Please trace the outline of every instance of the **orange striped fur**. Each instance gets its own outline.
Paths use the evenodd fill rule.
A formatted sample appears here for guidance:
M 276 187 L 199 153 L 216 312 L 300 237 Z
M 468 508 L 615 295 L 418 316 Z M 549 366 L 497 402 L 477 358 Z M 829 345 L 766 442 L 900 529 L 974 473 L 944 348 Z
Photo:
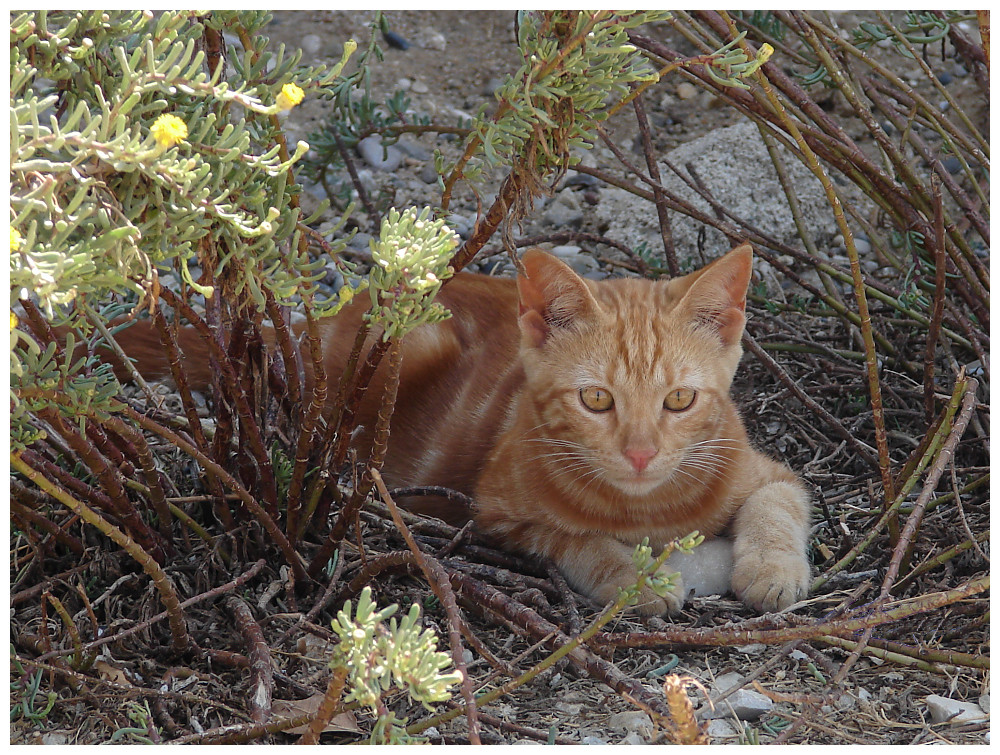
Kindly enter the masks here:
M 745 297 L 751 275 L 752 251 L 746 243 L 696 273 L 668 281 L 625 279 L 595 282 L 582 279 L 558 259 L 540 250 L 529 250 L 522 258 L 527 274 L 516 281 L 462 273 L 442 289 L 438 298 L 454 315 L 438 325 L 422 326 L 404 339 L 403 368 L 383 477 L 392 485 L 442 485 L 474 496 L 477 527 L 510 549 L 553 560 L 574 587 L 603 603 L 636 578 L 630 557 L 634 546 L 646 536 L 655 547 L 697 529 L 708 537 L 724 535 L 732 539 L 731 588 L 757 610 L 779 610 L 806 595 L 809 572 L 805 554 L 809 522 L 809 497 L 793 472 L 752 448 L 728 391 L 741 355 Z M 366 305 L 360 301 L 321 325 L 327 376 L 339 376 Z M 149 378 L 167 374 L 153 328 L 140 323 L 119 340 Z M 362 407 L 358 448 L 368 451 L 383 375 L 379 371 Z M 646 591 L 637 610 L 648 615 L 678 611 L 686 594 L 680 585 L 666 600 Z M 469 515 L 444 500 L 413 499 L 413 506 L 455 522 Z M 207 382 L 206 354 L 198 338 L 185 336 L 186 363 L 200 365 L 195 378 Z

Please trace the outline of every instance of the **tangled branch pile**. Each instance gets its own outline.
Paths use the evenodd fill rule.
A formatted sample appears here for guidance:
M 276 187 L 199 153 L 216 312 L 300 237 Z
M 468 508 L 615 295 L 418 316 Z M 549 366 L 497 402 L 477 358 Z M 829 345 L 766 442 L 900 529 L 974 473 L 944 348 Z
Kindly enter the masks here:
M 877 14 L 847 35 L 818 13 L 535 12 L 519 14 L 517 40 L 525 62 L 469 128 L 427 122 L 413 129 L 392 106 L 371 107 L 366 70 L 377 63 L 381 15 L 348 71 L 353 43 L 333 69 L 305 67 L 262 37 L 266 13 L 36 12 L 11 18 L 11 504 L 12 706 L 28 729 L 71 718 L 77 700 L 100 711 L 95 737 L 157 741 L 253 741 L 288 730 L 315 742 L 325 730 L 396 743 L 437 730 L 448 741 L 496 741 L 506 732 L 548 740 L 556 735 L 493 717 L 483 706 L 560 668 L 601 681 L 638 707 L 673 741 L 703 741 L 679 676 L 661 690 L 641 682 L 634 659 L 675 648 L 774 644 L 784 659 L 795 649 L 840 648 L 840 661 L 825 660 L 834 684 L 800 703 L 776 740 L 801 740 L 865 655 L 932 674 L 961 670 L 970 689 L 988 667 L 989 387 L 988 14 L 980 14 L 974 40 L 946 13 Z M 380 479 L 404 335 L 415 326 L 446 316 L 432 299 L 448 276 L 472 263 L 499 229 L 508 252 L 539 239 L 516 239 L 512 230 L 571 168 L 646 201 L 663 243 L 656 253 L 595 234 L 552 234 L 581 241 L 635 275 L 677 275 L 696 254 L 675 244 L 671 228 L 681 214 L 753 247 L 786 285 L 759 284 L 750 297 L 745 392 L 785 457 L 817 490 L 813 597 L 790 614 L 749 618 L 731 603 L 714 623 L 641 624 L 586 604 L 550 569 L 492 549 L 473 532 L 398 511 Z M 286 145 L 281 118 L 305 96 L 329 98 L 335 122 L 315 144 L 310 171 L 354 173 L 349 148 L 373 132 L 390 141 L 405 130 L 465 136 L 452 162 L 439 155 L 441 200 L 433 209 L 383 212 L 356 192 L 379 235 L 369 276 L 345 259 L 353 204 L 332 238 L 299 212 L 300 164 L 310 145 Z M 661 80 L 683 77 L 758 128 L 800 234 L 795 244 L 772 236 L 713 196 L 695 172 L 662 162 L 645 105 Z M 171 368 L 176 395 L 112 368 L 100 357 L 129 337 L 122 321 L 148 312 Z M 325 374 L 317 324 L 367 287 L 373 303 L 343 374 Z M 789 160 L 803 163 L 820 183 L 843 248 L 830 250 L 812 236 L 789 177 Z M 472 232 L 460 241 L 441 220 L 459 188 L 487 180 L 485 167 L 506 172 Z M 366 458 L 355 458 L 349 444 L 362 397 L 384 358 L 389 366 L 374 443 Z M 407 574 L 422 579 L 426 619 L 442 625 L 455 673 L 413 610 L 397 624 L 369 598 L 413 599 Z M 191 390 L 180 325 L 190 324 L 211 348 L 212 393 L 207 400 Z M 972 74 L 971 94 L 959 102 L 941 82 L 936 64 L 957 58 Z M 603 143 L 619 159 L 612 165 L 581 165 L 579 147 Z M 645 163 L 643 168 L 613 136 L 631 118 Z M 519 658 L 485 627 L 500 624 L 526 648 Z M 666 171 L 676 173 L 700 201 L 669 189 Z M 417 721 L 421 705 L 446 699 L 451 707 Z M 921 76 L 905 80 L 894 71 L 897 59 L 916 65 Z M 198 677 L 209 692 L 185 693 L 184 675 Z M 301 343 L 291 336 L 292 311 L 305 321 Z M 273 349 L 260 334 L 266 319 L 276 330 Z M 364 351 L 372 327 L 386 334 Z M 638 580 L 652 560 L 637 558 Z

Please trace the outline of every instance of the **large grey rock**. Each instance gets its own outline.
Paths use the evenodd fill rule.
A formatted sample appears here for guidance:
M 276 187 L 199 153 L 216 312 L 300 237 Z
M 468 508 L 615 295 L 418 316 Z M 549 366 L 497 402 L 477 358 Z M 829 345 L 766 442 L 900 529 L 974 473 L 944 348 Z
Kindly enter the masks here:
M 766 148 L 755 125 L 749 121 L 712 131 L 669 152 L 660 167 L 661 181 L 665 188 L 711 217 L 716 217 L 711 205 L 681 179 L 667 164 L 686 174 L 690 165 L 710 194 L 725 208 L 767 234 L 785 243 L 801 246 L 792 214 Z M 661 252 L 662 244 L 656 211 L 653 203 L 617 188 L 609 187 L 602 190 L 600 201 L 595 208 L 598 219 L 608 226 L 607 234 L 632 246 L 644 241 L 651 250 Z M 782 155 L 805 220 L 820 248 L 829 243 L 838 230 L 821 184 L 800 161 L 782 149 Z M 675 247 L 681 259 L 690 258 L 697 252 L 699 230 L 705 227 L 702 223 L 676 212 L 670 212 Z M 713 256 L 730 248 L 724 234 L 706 227 L 705 252 Z M 851 187 L 841 187 L 850 194 Z

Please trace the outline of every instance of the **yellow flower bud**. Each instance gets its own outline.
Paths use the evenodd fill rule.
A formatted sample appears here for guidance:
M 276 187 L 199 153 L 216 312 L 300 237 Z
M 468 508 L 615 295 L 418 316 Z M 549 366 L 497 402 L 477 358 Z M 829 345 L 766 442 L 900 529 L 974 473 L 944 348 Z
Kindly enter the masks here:
M 162 114 L 156 119 L 151 128 L 151 132 L 157 142 L 161 147 L 166 148 L 173 146 L 185 140 L 188 135 L 188 130 L 184 121 L 180 118 L 174 115 L 168 114 Z
M 282 88 L 276 99 L 276 103 L 280 110 L 288 110 L 301 103 L 304 98 L 304 92 L 300 87 L 293 83 L 287 83 Z
M 10 251 L 13 252 L 19 251 L 22 243 L 22 236 L 15 228 L 11 227 L 10 230 Z
M 770 58 L 774 51 L 774 48 L 770 44 L 766 43 L 761 46 L 758 52 L 757 61 L 761 66 Z
M 10 330 L 13 331 L 18 325 L 18 319 L 16 315 L 12 309 L 10 312 Z

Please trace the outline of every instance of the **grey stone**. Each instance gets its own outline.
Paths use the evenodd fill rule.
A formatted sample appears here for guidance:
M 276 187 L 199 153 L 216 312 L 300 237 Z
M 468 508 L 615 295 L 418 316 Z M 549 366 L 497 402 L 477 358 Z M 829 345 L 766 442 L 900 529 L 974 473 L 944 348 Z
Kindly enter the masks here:
M 577 198 L 573 192 L 562 192 L 551 201 L 544 213 L 545 221 L 556 228 L 577 227 L 583 222 L 583 211 Z
M 619 713 L 612 715 L 608 720 L 607 725 L 610 730 L 620 733 L 639 733 L 647 737 L 652 734 L 653 727 L 651 719 L 645 712 L 632 710 Z
M 307 54 L 315 56 L 321 50 L 323 38 L 316 34 L 308 34 L 301 38 L 301 49 Z
M 581 252 L 581 247 L 573 245 L 560 245 L 552 248 L 550 252 L 554 255 L 561 258 L 573 257 L 577 255 Z
M 799 246 L 797 227 L 766 148 L 754 123 L 744 122 L 733 126 L 714 130 L 671 151 L 667 156 L 669 163 L 685 174 L 689 163 L 707 190 L 723 206 L 744 220 L 784 243 Z M 652 249 L 661 244 L 657 214 L 652 203 L 616 187 L 601 189 L 600 200 L 593 211 L 599 224 L 607 225 L 607 234 L 633 247 L 643 241 Z M 782 149 L 785 165 L 795 190 L 805 224 L 820 248 L 824 248 L 838 231 L 822 185 L 802 163 Z M 699 247 L 699 232 L 706 231 L 705 248 L 724 252 L 731 247 L 723 234 L 679 213 L 672 213 L 671 222 L 675 245 L 682 258 L 691 257 Z M 713 215 L 712 207 L 665 163 L 660 168 L 662 183 L 666 189 L 709 216 Z M 842 190 L 863 208 L 872 206 L 852 185 Z
M 462 238 L 466 238 L 471 232 L 475 221 L 457 213 L 451 213 L 447 219 L 447 225 Z
M 741 689 L 731 695 L 723 702 L 722 707 L 727 709 L 731 708 L 736 717 L 742 720 L 751 721 L 756 720 L 773 709 L 773 702 L 766 696 L 753 690 Z
M 740 736 L 740 732 L 734 724 L 727 720 L 723 719 L 713 719 L 708 724 L 705 731 L 711 740 L 724 739 L 736 739 Z
M 631 732 L 623 738 L 620 744 L 624 745 L 639 746 L 644 746 L 648 744 L 647 738 L 644 737 L 636 732 Z
M 420 180 L 427 184 L 434 184 L 438 179 L 439 175 L 434 164 L 429 162 L 422 167 L 419 173 Z
M 716 695 L 724 692 L 743 681 L 743 677 L 737 672 L 730 672 L 716 677 L 712 686 L 712 690 Z
M 402 162 L 403 152 L 392 144 L 384 148 L 380 137 L 373 134 L 360 141 L 357 145 L 357 150 L 368 165 L 377 170 L 391 172 L 397 169 Z
M 950 156 L 945 158 L 942 162 L 943 167 L 951 174 L 956 174 L 962 171 L 962 162 L 956 157 Z
M 605 746 L 609 744 L 606 740 L 596 736 L 586 736 L 582 738 L 581 743 L 584 745 L 588 745 Z
M 419 143 L 406 139 L 400 139 L 395 145 L 399 150 L 403 152 L 406 156 L 416 160 L 425 161 L 431 159 L 432 153 Z
M 447 48 L 447 39 L 441 32 L 431 27 L 424 27 L 415 34 L 413 39 L 416 45 L 424 49 L 443 51 Z
M 486 82 L 482 91 L 482 94 L 486 96 L 493 96 L 497 89 L 499 89 L 505 83 L 505 79 L 497 77 L 492 77 Z
M 937 695 L 928 695 L 925 700 L 932 723 L 947 722 L 954 725 L 987 721 L 988 717 L 981 707 L 974 703 L 956 700 Z

